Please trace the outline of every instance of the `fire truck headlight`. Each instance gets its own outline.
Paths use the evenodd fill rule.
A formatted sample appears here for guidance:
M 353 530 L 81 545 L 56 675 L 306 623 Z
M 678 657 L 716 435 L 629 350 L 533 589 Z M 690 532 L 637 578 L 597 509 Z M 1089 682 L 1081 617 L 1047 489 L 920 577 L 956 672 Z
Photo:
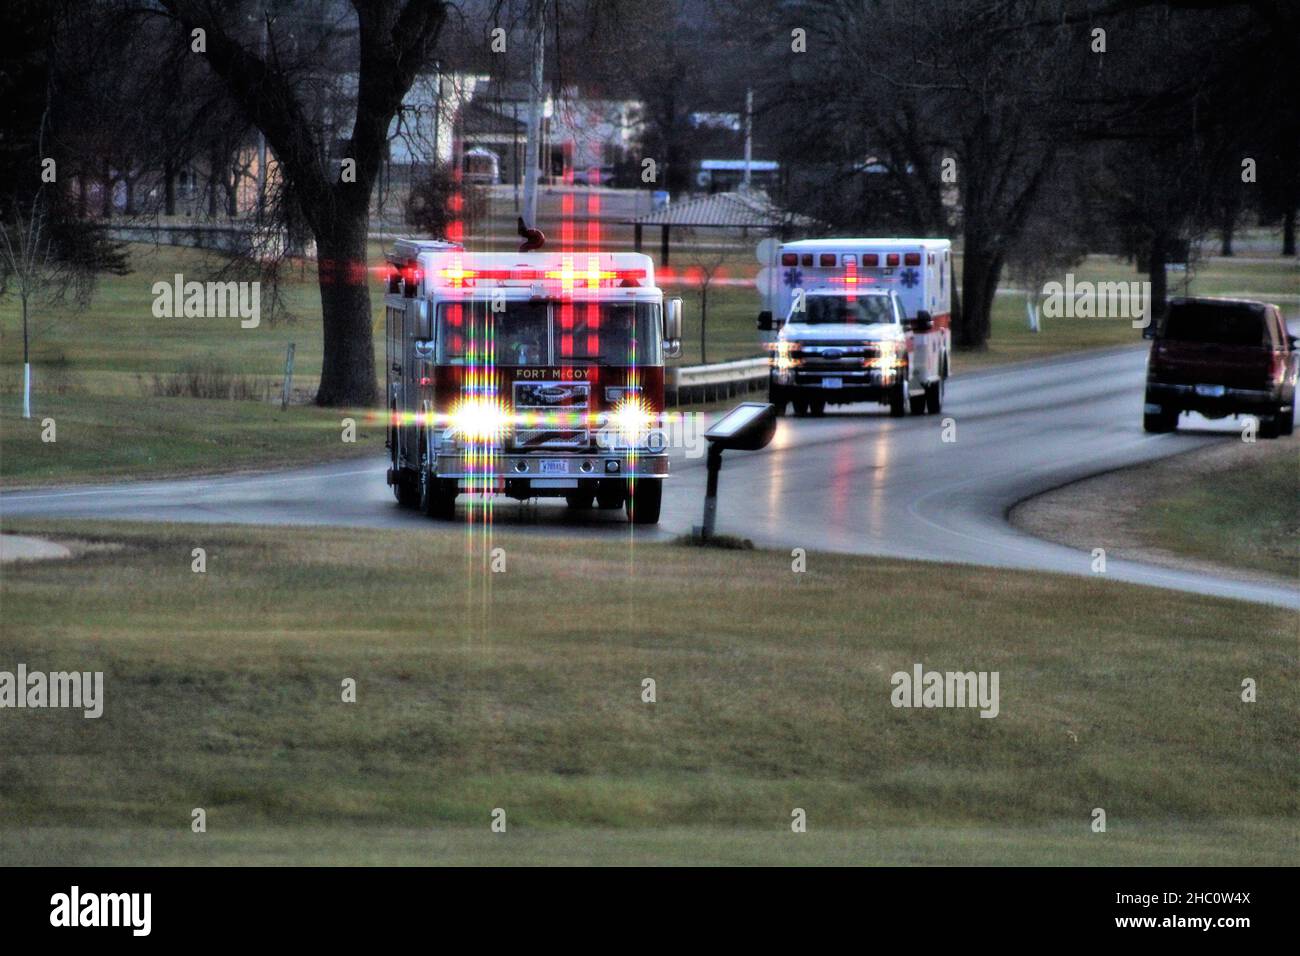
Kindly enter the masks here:
M 451 410 L 451 428 L 458 437 L 470 441 L 487 442 L 499 440 L 507 433 L 511 422 L 509 413 L 503 404 L 498 401 L 479 398 L 466 398 L 459 401 Z
M 633 395 L 625 398 L 617 404 L 608 417 L 608 427 L 614 431 L 622 445 L 635 447 L 645 442 L 656 422 L 657 416 L 649 406 L 637 396 Z

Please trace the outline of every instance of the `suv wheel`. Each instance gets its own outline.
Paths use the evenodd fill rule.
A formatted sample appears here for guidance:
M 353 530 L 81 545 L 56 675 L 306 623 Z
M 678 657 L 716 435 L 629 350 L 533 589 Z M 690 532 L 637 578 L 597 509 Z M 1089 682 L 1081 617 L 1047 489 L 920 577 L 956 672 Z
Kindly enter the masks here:
M 1282 416 L 1280 411 L 1275 411 L 1272 415 L 1262 415 L 1257 417 L 1258 425 L 1258 437 L 1266 439 L 1277 439 L 1282 433 Z
M 926 412 L 930 414 L 939 414 L 942 410 L 944 394 L 944 379 L 941 378 L 936 381 L 926 386 L 925 395 Z
M 889 412 L 890 416 L 896 418 L 904 416 L 908 402 L 908 388 L 905 380 L 897 385 L 890 393 Z
M 778 417 L 784 417 L 789 401 L 785 394 L 783 389 L 769 381 L 768 396 L 768 400 L 775 408 L 775 412 Z
M 1162 410 L 1158 413 L 1144 413 L 1143 420 L 1144 431 L 1150 433 L 1167 433 L 1176 431 L 1179 415 L 1177 411 Z
M 1290 409 L 1284 412 L 1280 408 L 1277 414 L 1278 430 L 1280 436 L 1289 436 L 1293 434 L 1294 426 L 1294 406 Z

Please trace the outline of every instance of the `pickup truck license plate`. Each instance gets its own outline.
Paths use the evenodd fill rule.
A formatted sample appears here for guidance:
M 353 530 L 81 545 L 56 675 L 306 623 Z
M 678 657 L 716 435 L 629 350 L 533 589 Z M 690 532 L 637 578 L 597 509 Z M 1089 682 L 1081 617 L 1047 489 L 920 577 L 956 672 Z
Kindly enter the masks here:
M 543 460 L 541 463 L 541 473 L 551 475 L 557 474 L 562 475 L 567 474 L 567 462 L 563 460 Z
M 837 389 L 842 388 L 842 378 L 835 377 L 837 378 L 823 378 L 821 383 L 823 388 L 832 389 Z
M 1195 386 L 1195 391 L 1197 395 L 1205 397 L 1223 397 L 1226 388 L 1222 385 L 1211 385 L 1199 384 Z

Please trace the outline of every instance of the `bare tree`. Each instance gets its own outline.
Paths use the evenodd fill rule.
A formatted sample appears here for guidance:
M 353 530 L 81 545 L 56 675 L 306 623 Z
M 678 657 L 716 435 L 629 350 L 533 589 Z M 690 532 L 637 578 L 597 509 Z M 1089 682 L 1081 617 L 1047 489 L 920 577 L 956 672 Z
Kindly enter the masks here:
M 39 192 L 27 210 L 14 206 L 9 221 L 0 225 L 0 273 L 4 278 L 0 286 L 0 295 L 9 294 L 18 300 L 21 318 L 23 358 L 23 418 L 31 418 L 32 379 L 30 357 L 34 315 L 39 310 L 71 299 L 80 309 L 88 304 L 94 276 L 60 255 L 55 241 L 45 197 Z
M 691 265 L 686 269 L 687 278 L 694 278 L 691 273 L 697 273 L 699 281 L 701 364 L 707 364 L 707 327 L 710 291 L 714 281 L 719 275 L 730 251 L 726 246 L 719 243 L 706 244 L 698 240 L 703 237 L 696 233 L 688 247 Z
M 264 135 L 317 247 L 324 344 L 319 405 L 370 405 L 377 399 L 366 247 L 370 200 L 386 153 L 389 128 L 416 76 L 429 66 L 446 14 L 446 4 L 432 0 L 351 0 L 356 25 L 329 17 L 326 5 L 314 5 L 319 16 L 290 36 L 288 27 L 261 7 L 262 16 L 250 20 L 247 3 L 219 5 L 198 0 L 158 0 L 179 27 L 174 41 L 198 48 L 246 118 Z M 351 133 L 338 145 L 330 139 L 334 126 L 322 121 L 321 87 L 325 86 L 320 60 L 327 51 L 334 63 L 349 51 L 356 61 L 355 81 L 344 99 Z

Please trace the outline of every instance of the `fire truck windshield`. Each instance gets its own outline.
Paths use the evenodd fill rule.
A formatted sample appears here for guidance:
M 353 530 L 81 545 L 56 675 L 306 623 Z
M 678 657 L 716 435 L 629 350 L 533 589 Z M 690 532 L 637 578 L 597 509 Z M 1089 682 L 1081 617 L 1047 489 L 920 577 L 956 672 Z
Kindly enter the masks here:
M 550 365 L 579 362 L 607 365 L 662 365 L 660 305 L 646 302 L 593 303 L 528 300 L 506 302 L 504 311 L 492 312 L 490 302 L 444 303 L 438 309 L 438 361 L 443 364 L 464 365 L 472 353 L 497 365 Z M 488 355 L 485 340 L 490 338 L 492 355 Z
M 887 295 L 872 295 L 844 296 L 808 295 L 805 301 L 805 310 L 802 314 L 792 311 L 790 321 L 802 324 L 890 324 L 896 321 L 891 298 Z

